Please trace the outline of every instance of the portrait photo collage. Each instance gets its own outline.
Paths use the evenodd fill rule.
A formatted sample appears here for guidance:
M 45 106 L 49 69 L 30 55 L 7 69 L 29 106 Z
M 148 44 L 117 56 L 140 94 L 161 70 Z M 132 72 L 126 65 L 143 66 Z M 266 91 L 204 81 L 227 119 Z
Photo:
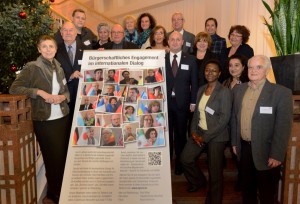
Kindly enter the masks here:
M 165 80 L 165 76 L 161 67 L 141 69 L 128 69 L 124 68 L 118 69 L 91 69 L 83 71 L 83 82 L 79 84 L 80 94 L 80 103 L 79 110 L 75 110 L 76 124 L 77 122 L 72 140 L 72 146 L 87 146 L 110 147 L 126 147 L 126 143 L 136 143 L 137 148 L 144 148 L 165 146 L 166 114 L 164 108 L 164 100 L 166 100 L 166 94 L 163 85 Z

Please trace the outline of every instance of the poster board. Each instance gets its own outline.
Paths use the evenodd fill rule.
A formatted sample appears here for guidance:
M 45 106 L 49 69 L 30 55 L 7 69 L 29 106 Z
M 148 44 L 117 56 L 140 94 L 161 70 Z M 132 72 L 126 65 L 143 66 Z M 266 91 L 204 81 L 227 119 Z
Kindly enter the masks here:
M 81 73 L 85 76 L 79 80 L 79 84 L 66 164 L 60 200 L 63 204 L 92 203 L 110 204 L 123 203 L 139 204 L 144 203 L 172 203 L 171 178 L 167 113 L 167 109 L 165 61 L 165 50 L 111 50 L 109 51 L 85 51 L 83 55 Z

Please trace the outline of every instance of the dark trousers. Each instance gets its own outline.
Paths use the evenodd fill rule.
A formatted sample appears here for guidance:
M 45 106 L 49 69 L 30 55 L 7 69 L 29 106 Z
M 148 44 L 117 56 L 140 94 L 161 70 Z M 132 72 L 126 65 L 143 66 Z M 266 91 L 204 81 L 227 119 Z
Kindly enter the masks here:
M 222 203 L 223 189 L 223 160 L 224 150 L 227 142 L 210 142 L 207 144 L 207 149 L 209 177 L 209 189 L 206 200 L 206 203 L 211 204 L 217 204 Z M 201 186 L 206 183 L 206 179 L 202 171 L 198 167 L 196 162 L 201 154 L 205 148 L 204 146 L 201 147 L 194 142 L 190 137 L 187 142 L 181 155 L 181 162 L 183 169 L 184 174 L 190 185 L 197 186 Z
M 178 108 L 175 97 L 174 99 L 173 97 L 169 103 L 168 112 L 169 132 L 170 153 L 171 159 L 172 161 L 173 152 L 173 148 L 175 149 L 176 163 L 177 164 L 179 164 L 179 159 L 182 151 L 186 143 L 187 137 L 187 124 L 188 116 L 189 112 L 187 111 L 190 109 L 183 110 Z
M 69 118 L 71 125 L 73 121 L 73 118 L 75 109 L 77 93 L 78 89 L 78 80 L 73 78 L 74 82 L 73 81 L 69 83 L 68 82 L 68 87 L 70 94 L 70 100 L 68 104 L 70 112 L 69 113 Z
M 243 204 L 258 204 L 257 195 L 257 189 L 260 196 L 258 196 L 261 204 L 272 204 L 276 203 L 276 197 L 278 188 L 278 184 L 280 177 L 280 166 L 268 170 L 264 170 L 260 171 L 255 168 L 253 160 L 252 153 L 251 144 L 246 142 L 242 140 L 241 155 L 241 159 L 240 163 L 241 167 L 241 178 L 242 186 Z
M 47 182 L 48 185 L 47 196 L 57 203 L 59 199 L 63 177 L 66 158 L 70 133 L 69 116 L 67 116 L 62 118 L 54 120 L 46 121 L 33 121 L 33 125 L 36 137 L 41 149 L 42 154 L 45 165 Z

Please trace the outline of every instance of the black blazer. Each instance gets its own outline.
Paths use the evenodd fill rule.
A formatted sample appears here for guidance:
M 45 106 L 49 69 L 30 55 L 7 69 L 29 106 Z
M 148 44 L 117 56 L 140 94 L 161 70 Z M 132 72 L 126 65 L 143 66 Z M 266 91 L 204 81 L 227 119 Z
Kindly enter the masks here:
M 79 79 L 76 79 L 70 80 L 70 77 L 76 70 L 80 72 L 81 68 L 81 64 L 77 61 L 82 60 L 83 55 L 83 51 L 88 48 L 79 40 L 76 40 L 76 50 L 74 62 L 73 67 L 72 65 L 67 52 L 64 42 L 59 44 L 58 45 L 58 49 L 55 57 L 59 62 L 64 71 L 67 83 L 68 88 L 70 93 L 70 99 L 72 100 L 69 102 L 75 106 L 75 104 L 77 92 L 78 87 Z
M 76 40 L 76 50 L 74 62 L 73 67 L 72 65 L 68 55 L 67 50 L 64 43 L 65 42 L 58 44 L 58 49 L 55 57 L 60 63 L 65 73 L 66 80 L 69 81 L 71 74 L 75 72 L 74 71 L 78 70 L 80 73 L 81 66 L 82 65 L 78 63 L 78 60 L 82 60 L 83 52 L 87 47 L 80 41 L 78 40 Z
M 85 104 L 81 104 L 80 107 L 79 111 L 80 110 L 81 111 L 82 109 L 83 111 L 86 105 Z M 93 105 L 91 103 L 89 104 L 88 105 L 88 109 L 93 109 Z
M 184 110 L 188 110 L 191 103 L 196 104 L 196 98 L 198 86 L 198 73 L 196 61 L 195 57 L 186 53 L 182 52 L 181 58 L 176 76 L 176 77 L 173 76 L 172 69 L 170 61 L 170 53 L 167 53 L 165 57 L 166 77 L 167 89 L 167 93 L 168 103 L 172 102 L 171 101 L 172 89 L 175 88 L 176 102 L 179 109 Z M 188 65 L 188 69 L 182 69 L 182 65 Z
M 203 59 L 201 60 L 200 60 L 196 58 L 197 59 L 198 75 L 198 87 L 200 87 L 207 83 L 207 82 L 204 75 L 204 71 L 205 67 L 204 67 L 207 61 L 211 59 L 214 59 L 219 60 L 219 58 L 216 54 L 212 53 L 208 48 L 206 52 L 206 53 Z M 197 51 L 197 49 L 194 50 L 194 54 L 196 57 Z
M 138 45 L 135 44 L 130 42 L 124 41 L 123 40 L 123 45 L 122 49 L 139 49 Z M 114 42 L 113 44 L 113 42 L 109 42 L 107 43 L 102 46 L 99 47 L 106 49 L 112 49 L 113 47 Z

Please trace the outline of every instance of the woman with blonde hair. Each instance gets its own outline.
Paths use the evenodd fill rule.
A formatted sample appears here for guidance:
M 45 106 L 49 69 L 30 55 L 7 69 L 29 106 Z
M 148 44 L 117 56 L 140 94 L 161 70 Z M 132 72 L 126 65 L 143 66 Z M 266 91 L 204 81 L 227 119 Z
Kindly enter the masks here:
M 135 17 L 131 15 L 128 15 L 124 17 L 123 22 L 123 26 L 125 30 L 125 41 L 131 42 L 137 45 L 138 35 L 139 37 L 138 32 L 136 28 L 136 19 Z

